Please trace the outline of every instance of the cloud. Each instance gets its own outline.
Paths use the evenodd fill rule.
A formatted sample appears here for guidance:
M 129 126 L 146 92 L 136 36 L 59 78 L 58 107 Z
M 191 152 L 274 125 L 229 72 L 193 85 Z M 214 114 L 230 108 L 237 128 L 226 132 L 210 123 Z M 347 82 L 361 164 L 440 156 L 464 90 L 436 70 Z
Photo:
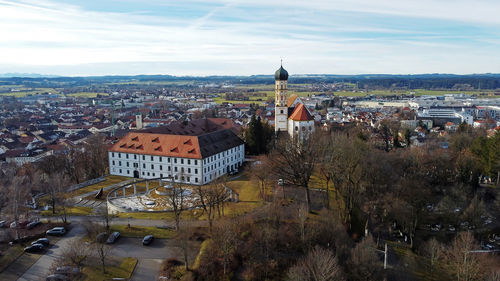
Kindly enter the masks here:
M 193 0 L 175 2 L 154 0 L 138 1 L 103 1 L 90 0 L 76 4 L 67 4 L 51 0 L 28 1 L 0 0 L 0 68 L 6 72 L 38 72 L 64 75 L 145 74 L 161 73 L 179 75 L 248 74 L 271 73 L 282 56 L 290 73 L 400 73 L 447 72 L 461 73 L 482 72 L 500 72 L 500 60 L 496 55 L 500 47 L 499 36 L 500 19 L 491 15 L 500 9 L 500 3 L 485 0 L 473 1 L 390 0 L 376 1 L 360 0 L 354 1 L 336 0 L 287 1 L 284 7 L 281 1 L 248 0 L 236 1 L 214 0 L 210 2 Z

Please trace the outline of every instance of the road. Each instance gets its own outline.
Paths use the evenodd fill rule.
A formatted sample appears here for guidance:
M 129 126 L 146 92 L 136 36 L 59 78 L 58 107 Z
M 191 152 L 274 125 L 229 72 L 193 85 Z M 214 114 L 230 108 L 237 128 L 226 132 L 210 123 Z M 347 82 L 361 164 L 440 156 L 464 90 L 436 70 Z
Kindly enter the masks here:
M 110 256 L 123 257 L 133 257 L 138 259 L 138 263 L 132 276 L 132 280 L 156 280 L 162 261 L 172 257 L 181 260 L 182 254 L 181 249 L 175 246 L 175 241 L 164 239 L 156 239 L 150 246 L 143 246 L 141 238 L 120 238 L 113 246 Z M 32 281 L 45 280 L 45 277 L 50 274 L 49 270 L 54 262 L 63 252 L 69 246 L 73 240 L 81 238 L 85 235 L 85 228 L 80 223 L 90 218 L 88 217 L 82 217 L 77 216 L 69 218 L 74 227 L 60 240 L 54 245 L 20 277 L 17 281 Z M 131 225 L 138 226 L 150 226 L 173 227 L 175 223 L 162 220 L 154 220 L 130 219 Z M 190 259 L 194 260 L 200 246 L 199 242 L 190 243 Z M 123 218 L 116 218 L 110 223 L 115 224 L 127 224 L 129 219 Z M 202 225 L 206 222 L 191 221 L 190 224 L 195 225 Z M 94 217 L 90 217 L 91 220 L 101 220 L 100 218 Z
M 60 257 L 64 250 L 66 248 L 70 245 L 72 241 L 81 237 L 85 234 L 85 230 L 81 225 L 77 225 L 72 228 L 64 238 L 60 240 L 54 245 L 29 268 L 17 281 L 32 281 L 45 280 L 45 277 L 50 274 L 49 270 L 52 265 L 57 258 Z
M 175 222 L 173 221 L 160 220 L 140 219 L 130 219 L 130 225 L 135 226 L 158 227 L 170 227 L 175 228 Z M 67 218 L 69 221 L 74 223 L 75 222 L 81 223 L 89 220 L 95 222 L 97 221 L 101 222 L 103 221 L 102 217 L 94 216 L 72 216 Z M 113 217 L 110 221 L 110 225 L 128 225 L 129 219 L 127 218 L 117 218 Z M 208 225 L 207 221 L 187 221 L 181 223 L 194 227 L 202 227 Z

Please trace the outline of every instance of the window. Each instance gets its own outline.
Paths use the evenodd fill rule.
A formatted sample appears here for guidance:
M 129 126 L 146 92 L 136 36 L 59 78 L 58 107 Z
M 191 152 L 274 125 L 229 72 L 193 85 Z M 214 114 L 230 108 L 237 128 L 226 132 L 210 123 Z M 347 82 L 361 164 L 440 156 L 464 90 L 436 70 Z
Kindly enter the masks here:
M 295 131 L 298 131 L 298 126 L 295 126 Z
M 178 171 L 177 167 L 174 167 L 174 171 L 177 172 Z
M 120 175 L 122 173 L 122 169 L 120 169 L 119 171 Z
M 152 173 L 152 176 L 155 177 L 155 173 Z
M 134 159 L 136 160 L 137 159 L 137 155 L 134 154 Z
M 280 114 L 284 114 L 284 110 L 280 110 Z
M 170 158 L 167 158 L 167 162 L 170 163 Z
M 112 164 L 115 165 L 115 161 L 113 159 Z
M 193 173 L 197 174 L 198 173 L 198 169 L 193 170 L 196 171 Z
M 180 159 L 180 163 L 183 164 L 184 164 L 184 159 Z
M 130 170 L 127 170 L 127 174 L 130 174 Z
M 119 162 L 119 166 L 123 165 L 122 164 L 120 160 Z
M 191 163 L 190 159 L 188 159 L 187 162 L 188 165 L 192 164 Z
M 143 167 L 145 170 L 146 166 L 145 163 L 143 163 Z
M 147 175 L 150 176 L 150 172 L 147 172 Z
M 143 160 L 145 160 L 145 155 L 142 156 Z
M 188 168 L 188 173 L 191 173 L 191 168 Z
M 151 165 L 151 169 L 154 169 L 154 165 L 152 163 Z
M 160 170 L 163 170 L 163 166 L 161 164 L 160 166 Z
M 174 162 L 176 165 L 177 161 L 177 158 L 174 158 Z
M 113 151 L 112 156 L 113 158 L 115 156 Z
M 130 158 L 129 157 L 128 153 L 127 155 L 126 153 L 126 159 Z
M 121 158 L 121 153 L 118 153 L 118 158 Z
M 171 171 L 171 167 L 169 165 L 168 167 L 168 171 Z
M 129 162 L 128 163 L 127 161 L 126 166 L 129 167 Z
M 195 178 L 195 182 L 198 183 L 198 178 Z
M 160 173 L 159 177 L 162 178 L 163 178 L 163 174 Z
M 197 160 L 194 160 L 194 164 L 197 165 L 198 165 L 198 164 Z
M 151 161 L 154 161 L 154 156 L 151 156 Z
M 159 162 L 163 161 L 162 160 L 162 157 L 159 157 Z

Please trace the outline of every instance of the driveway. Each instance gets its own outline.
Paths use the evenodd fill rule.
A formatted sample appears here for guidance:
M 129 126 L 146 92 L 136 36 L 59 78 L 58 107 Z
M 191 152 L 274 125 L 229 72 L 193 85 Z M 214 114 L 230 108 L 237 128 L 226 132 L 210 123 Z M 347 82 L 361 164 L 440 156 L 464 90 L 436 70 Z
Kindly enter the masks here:
M 54 245 L 29 268 L 21 277 L 16 280 L 21 281 L 32 281 L 45 280 L 46 276 L 48 276 L 50 272 L 49 270 L 52 265 L 57 258 L 60 257 L 64 249 L 70 245 L 73 240 L 78 239 L 85 234 L 85 229 L 81 225 L 77 225 L 68 232 L 64 238 L 60 240 Z

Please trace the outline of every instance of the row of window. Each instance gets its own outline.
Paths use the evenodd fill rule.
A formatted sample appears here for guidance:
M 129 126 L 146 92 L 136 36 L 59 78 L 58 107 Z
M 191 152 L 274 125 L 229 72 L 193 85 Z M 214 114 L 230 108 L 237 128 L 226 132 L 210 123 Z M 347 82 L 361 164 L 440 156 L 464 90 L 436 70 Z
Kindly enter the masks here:
M 183 174 L 186 170 L 187 172 L 187 173 L 191 174 L 192 169 L 188 167 L 185 171 L 185 167 L 181 167 L 180 170 Z M 198 174 L 198 168 L 194 168 L 194 174 Z M 155 169 L 155 165 L 153 164 L 150 165 L 151 169 L 153 170 Z M 163 165 L 158 165 L 160 171 L 161 170 L 162 172 L 163 168 Z M 176 165 L 174 168 L 174 172 L 178 172 L 178 168 Z M 122 166 L 122 162 L 120 161 L 118 161 L 118 166 L 120 167 Z M 138 168 L 138 163 L 134 163 L 134 168 Z M 171 166 L 167 166 L 167 171 L 171 171 Z M 115 160 L 112 160 L 112 165 L 116 165 L 116 164 Z M 130 167 L 129 162 L 126 162 L 126 167 Z M 142 168 L 145 169 L 146 169 L 146 165 L 144 162 Z
M 191 161 L 192 159 L 188 159 L 172 157 L 174 165 L 175 164 L 177 164 L 179 159 L 180 164 L 184 164 L 186 162 L 187 165 L 191 165 Z M 171 163 L 171 158 L 169 157 L 156 156 L 158 161 L 161 162 L 163 161 L 163 158 L 166 158 L 166 162 L 169 163 Z M 193 163 L 194 165 L 198 165 L 198 160 L 194 159 L 193 159 Z M 122 158 L 122 153 L 116 153 L 118 158 Z M 131 154 L 124 153 L 125 155 L 125 159 L 129 159 L 129 155 Z M 133 160 L 137 160 L 138 156 L 137 154 L 134 154 Z M 146 161 L 146 155 L 142 155 L 142 160 Z M 155 156 L 150 156 L 150 160 L 153 161 Z M 113 151 L 112 153 L 112 157 L 115 157 L 115 153 Z
M 197 183 L 199 182 L 199 178 L 197 177 L 183 176 L 185 175 L 179 176 L 180 175 L 175 175 L 174 178 L 175 180 L 179 180 L 179 178 L 181 182 L 185 182 L 189 183 L 192 182 Z M 142 176 L 155 177 L 158 175 L 154 172 L 144 172 L 143 170 L 142 175 Z M 159 172 L 158 177 L 163 178 L 165 174 L 160 173 Z M 131 175 L 132 174 L 130 170 L 126 170 L 126 174 L 129 175 Z M 119 169 L 119 173 L 122 174 L 124 170 L 120 169 Z M 172 175 L 166 174 L 165 176 L 168 177 L 169 177 Z M 191 182 L 191 177 L 194 180 L 192 181 Z

